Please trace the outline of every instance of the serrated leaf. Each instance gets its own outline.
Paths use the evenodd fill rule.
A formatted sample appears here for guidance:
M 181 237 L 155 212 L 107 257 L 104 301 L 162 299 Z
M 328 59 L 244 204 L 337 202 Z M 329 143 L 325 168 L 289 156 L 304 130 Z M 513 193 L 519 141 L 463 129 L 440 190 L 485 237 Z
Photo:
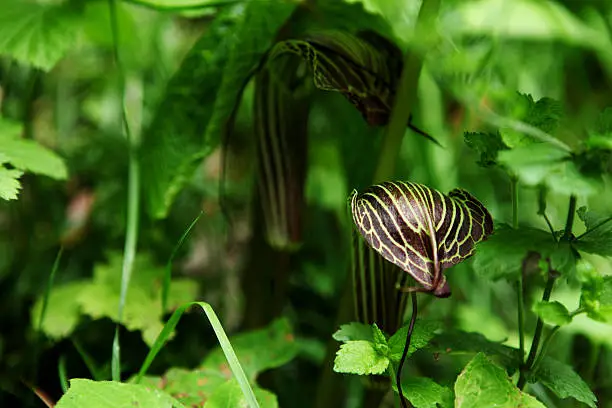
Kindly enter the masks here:
M 545 254 L 551 254 L 557 247 L 550 233 L 542 230 L 527 227 L 519 229 L 514 229 L 505 224 L 499 224 L 495 232 L 484 242 L 478 245 L 474 258 L 473 268 L 480 276 L 494 280 L 505 278 L 514 280 L 520 273 L 520 269 L 523 261 L 529 252 Z
M 453 392 L 447 387 L 441 385 L 426 377 L 407 377 L 402 380 L 402 388 L 403 394 L 410 402 L 414 408 L 449 408 L 453 406 Z M 393 382 L 393 388 L 397 393 L 397 387 Z
M 184 408 L 183 405 L 165 393 L 155 389 L 150 389 L 143 385 L 131 384 L 109 381 L 102 381 L 98 382 L 86 379 L 72 379 L 68 390 L 57 403 L 56 408 L 80 408 L 84 407 L 93 408 L 130 408 L 139 406 L 151 408 L 164 408 L 179 407 Z
M 513 384 L 505 371 L 500 367 L 491 362 L 483 353 L 478 353 L 467 365 L 457 379 L 455 385 L 455 391 L 456 397 L 455 404 L 455 408 L 488 407 L 513 408 L 544 408 L 544 405 L 528 394 L 522 392 Z
M 72 3 L 68 2 L 58 5 L 22 0 L 3 0 L 2 9 L 0 16 L 0 54 L 9 56 L 21 62 L 33 65 L 44 70 L 50 70 L 65 54 L 74 44 L 79 27 L 78 22 L 78 17 L 72 7 Z
M 81 315 L 80 306 L 75 300 L 80 294 L 90 283 L 89 281 L 76 281 L 53 288 L 49 295 L 42 330 L 46 335 L 53 339 L 60 339 L 69 336 L 73 331 L 77 325 Z M 35 304 L 31 311 L 31 318 L 33 327 L 38 329 L 43 299 L 41 298 Z
M 481 157 L 477 163 L 481 166 L 488 167 L 496 164 L 497 155 L 499 151 L 504 150 L 509 148 L 504 143 L 498 133 L 466 132 L 464 134 L 464 140 L 467 146 L 476 152 Z
M 13 200 L 17 199 L 19 192 L 21 188 L 21 183 L 19 179 L 23 174 L 20 170 L 8 169 L 1 165 L 1 161 L 0 160 L 0 198 L 7 200 Z
M 483 352 L 489 356 L 493 356 L 503 364 L 507 369 L 514 368 L 519 364 L 519 354 L 518 350 L 497 342 L 490 341 L 480 333 L 472 333 L 456 330 L 446 331 L 436 336 L 429 342 L 432 349 L 440 353 L 451 354 L 465 354 L 466 352 L 473 353 Z
M 246 374 L 252 381 L 262 371 L 284 365 L 295 357 L 299 350 L 298 346 L 292 334 L 290 325 L 286 319 L 278 319 L 266 328 L 234 336 L 229 339 Z M 224 371 L 229 373 L 226 358 L 221 348 L 217 346 L 203 361 L 201 368 L 218 370 L 225 367 Z
M 522 183 L 529 186 L 535 186 L 543 184 L 551 191 L 561 194 L 568 195 L 588 196 L 597 192 L 600 187 L 599 181 L 584 174 L 581 174 L 575 164 L 571 159 L 570 153 L 559 149 L 549 143 L 532 143 L 527 146 L 523 146 L 500 152 L 498 156 L 498 162 L 503 165 L 519 178 Z
M 584 260 L 580 260 L 577 265 L 578 273 L 580 279 L 582 283 L 581 290 L 580 307 L 585 310 L 589 318 L 597 321 L 610 323 L 612 320 L 612 276 L 603 276 L 596 271 L 591 264 Z
M 160 218 L 165 216 L 177 193 L 184 187 L 201 160 L 209 154 L 219 143 L 225 127 L 241 97 L 243 88 L 271 44 L 278 30 L 296 6 L 293 2 L 266 2 L 262 3 L 248 3 L 242 12 L 243 5 L 220 13 L 194 46 L 169 84 L 164 99 L 158 109 L 142 147 L 143 168 L 148 170 L 143 174 L 147 207 L 152 216 Z
M 375 348 L 373 343 L 361 340 L 350 341 L 341 345 L 334 362 L 334 371 L 342 373 L 346 373 L 362 375 L 374 375 L 384 373 L 389 364 L 389 359 L 379 353 Z
M 555 393 L 561 399 L 570 397 L 584 403 L 592 408 L 596 407 L 597 398 L 582 379 L 570 366 L 548 357 L 545 357 L 534 374 L 535 379 Z
M 356 322 L 352 322 L 347 324 L 341 325 L 339 330 L 338 330 L 331 336 L 337 341 L 344 342 L 358 340 L 363 340 L 372 342 L 374 341 L 373 334 L 371 326 L 363 323 Z
M 562 326 L 570 323 L 572 319 L 571 318 L 569 312 L 565 306 L 558 301 L 548 302 L 541 301 L 533 305 L 533 311 L 541 318 L 544 323 L 555 326 Z
M 57 154 L 41 145 L 35 141 L 21 138 L 22 126 L 16 122 L 6 119 L 0 118 L 0 151 L 1 161 L 9 163 L 19 170 L 26 171 L 48 176 L 59 180 L 67 178 L 67 169 L 65 163 Z
M 43 330 L 51 337 L 58 339 L 69 335 L 75 327 L 75 312 L 97 319 L 107 317 L 117 322 L 117 317 L 121 280 L 122 254 L 115 253 L 110 255 L 108 263 L 95 265 L 93 279 L 75 284 L 71 283 L 53 288 L 50 295 L 50 301 Z M 164 268 L 155 266 L 149 256 L 138 254 L 134 262 L 134 271 L 126 300 L 122 322 L 128 330 L 136 330 L 141 331 L 143 339 L 149 346 L 153 343 L 163 327 L 162 321 L 163 315 L 161 308 L 161 283 L 164 273 Z M 176 287 L 171 285 L 169 295 L 167 312 L 177 304 L 182 304 L 195 298 L 197 294 L 197 285 L 195 281 L 186 279 L 179 279 Z M 40 299 L 33 309 L 34 314 L 40 307 Z M 57 328 L 47 322 L 62 322 Z
M 217 388 L 206 402 L 203 408 L 227 408 L 231 407 L 242 408 L 250 408 L 238 383 L 234 378 L 226 382 Z M 277 408 L 278 404 L 276 396 L 269 391 L 254 386 L 253 390 L 257 401 L 261 408 Z
M 433 321 L 417 320 L 414 327 L 407 356 L 409 356 L 416 351 L 427 346 L 430 340 L 435 336 L 435 332 L 439 329 L 440 325 L 436 322 Z M 403 352 L 406 341 L 407 334 L 409 326 L 406 325 L 401 328 L 389 339 L 388 343 L 390 351 L 390 359 L 393 361 L 399 361 Z
M 228 375 L 218 370 L 201 369 L 189 370 L 178 368 L 171 368 L 162 377 L 148 376 L 142 378 L 141 383 L 151 388 L 156 388 L 161 390 L 187 406 L 201 406 L 215 391 L 219 387 L 228 381 Z
M 612 215 L 604 216 L 592 211 L 587 211 L 586 207 L 582 207 L 577 210 L 578 215 L 585 225 L 587 231 L 584 236 L 579 238 L 574 244 L 575 248 L 578 250 L 603 256 L 612 256 Z

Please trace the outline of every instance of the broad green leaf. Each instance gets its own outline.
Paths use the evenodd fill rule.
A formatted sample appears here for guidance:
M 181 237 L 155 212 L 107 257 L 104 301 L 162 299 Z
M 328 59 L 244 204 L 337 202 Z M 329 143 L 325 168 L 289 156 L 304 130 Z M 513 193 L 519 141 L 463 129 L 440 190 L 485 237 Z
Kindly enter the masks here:
M 161 390 L 187 406 L 198 406 L 203 404 L 214 393 L 217 388 L 226 383 L 231 376 L 231 372 L 222 372 L 218 370 L 196 369 L 192 371 L 180 368 L 171 368 L 161 377 L 146 376 L 141 380 L 141 384 Z
M 341 325 L 339 329 L 334 333 L 332 337 L 337 341 L 344 342 L 358 340 L 363 340 L 373 342 L 374 340 L 372 329 L 372 326 L 362 323 L 356 322 L 352 322 L 347 324 Z
M 588 196 L 597 192 L 600 187 L 597 180 L 581 173 L 571 159 L 570 153 L 559 149 L 550 144 L 544 143 L 534 143 L 527 146 L 523 146 L 500 152 L 498 156 L 498 161 L 516 175 L 525 185 L 532 186 L 543 184 L 552 192 L 568 195 Z
M 1 162 L 8 162 L 16 168 L 20 170 L 48 176 L 59 180 L 67 178 L 67 169 L 63 160 L 52 151 L 44 147 L 33 140 L 25 139 L 21 138 L 22 126 L 19 124 L 10 120 L 0 118 L 0 154 Z
M 534 375 L 536 381 L 540 382 L 554 392 L 558 397 L 563 398 L 571 397 L 591 407 L 596 408 L 597 399 L 584 380 L 569 366 L 546 356 L 542 361 Z
M 551 302 L 545 302 L 541 301 L 533 305 L 533 311 L 547 324 L 557 326 L 561 326 L 571 323 L 571 318 L 569 312 L 565 306 L 559 302 L 555 301 Z
M 464 135 L 464 140 L 467 146 L 476 152 L 481 157 L 477 163 L 481 166 L 488 167 L 496 164 L 498 152 L 508 148 L 501 139 L 499 133 L 465 132 Z
M 360 194 L 354 191 L 351 197 L 351 210 L 354 223 L 367 244 L 385 259 L 408 273 L 427 291 L 438 297 L 449 297 L 451 292 L 442 270 L 459 263 L 472 255 L 476 243 L 485 239 L 493 230 L 493 219 L 483 204 L 465 190 L 455 189 L 445 195 L 424 185 L 410 182 L 385 182 L 370 187 Z
M 583 23 L 561 5 L 554 2 L 545 2 L 530 0 L 515 0 L 510 3 L 504 0 L 477 0 L 463 2 L 457 7 L 452 8 L 441 20 L 441 25 L 440 29 L 452 35 L 492 35 L 496 37 L 517 38 L 539 40 L 562 40 L 587 46 L 603 46 L 605 38 L 599 33 Z
M 427 346 L 435 334 L 439 327 L 438 323 L 432 321 L 422 320 L 417 320 L 412 333 L 411 340 L 407 355 L 409 356 L 416 351 Z M 396 332 L 388 341 L 390 352 L 389 358 L 393 361 L 399 361 L 403 352 L 406 341 L 407 334 L 409 326 L 405 325 Z
M 612 107 L 607 107 L 600 115 L 597 121 L 593 127 L 588 130 L 589 136 L 585 144 L 590 148 L 612 150 Z
M 603 276 L 594 269 L 592 265 L 584 260 L 581 260 L 577 266 L 579 277 L 582 283 L 580 303 L 580 307 L 586 310 L 588 317 L 594 320 L 602 322 L 612 322 L 612 276 Z
M 117 322 L 117 317 L 121 280 L 122 254 L 112 253 L 108 263 L 95 265 L 93 280 L 54 287 L 51 292 L 47 315 L 43 329 L 50 337 L 59 338 L 68 336 L 74 328 L 77 319 L 73 313 L 85 314 L 95 319 L 107 317 Z M 129 291 L 127 295 L 122 324 L 129 330 L 138 330 L 142 332 L 143 340 L 150 345 L 161 331 L 163 314 L 161 308 L 161 283 L 164 273 L 163 267 L 156 267 L 148 256 L 138 255 L 135 260 L 134 271 Z M 167 311 L 196 297 L 197 293 L 197 285 L 195 281 L 184 279 L 177 279 L 171 284 Z M 51 328 L 51 323 L 57 319 L 64 324 Z M 40 300 L 33 309 L 34 314 L 40 307 Z
M 148 169 L 143 174 L 145 190 L 145 199 L 149 211 L 155 218 L 164 218 L 174 198 L 187 182 L 201 160 L 205 157 L 219 144 L 226 125 L 239 101 L 244 87 L 270 46 L 278 30 L 296 6 L 290 2 L 249 2 L 243 12 L 243 5 L 221 13 L 213 22 L 194 46 L 169 84 L 164 99 L 160 105 L 143 142 L 142 151 L 143 168 Z
M 592 211 L 587 211 L 586 207 L 582 207 L 578 209 L 578 215 L 585 225 L 587 230 L 585 235 L 573 244 L 578 250 L 603 256 L 612 256 L 612 213 L 607 216 L 603 216 Z
M 524 393 L 513 384 L 504 369 L 494 364 L 482 353 L 478 353 L 467 365 L 457 379 L 455 385 L 455 391 L 456 397 L 455 404 L 455 408 L 488 407 L 513 408 L 544 408 L 544 405 L 528 394 Z
M 513 105 L 510 113 L 512 117 L 534 127 L 541 130 L 546 133 L 551 134 L 556 130 L 563 115 L 563 107 L 559 102 L 551 98 L 545 97 L 535 101 L 531 95 L 519 93 L 513 100 Z M 506 145 L 512 148 L 522 147 L 530 145 L 534 143 L 535 139 L 516 130 L 511 128 L 500 129 L 501 137 Z
M 426 377 L 407 377 L 402 380 L 402 388 L 403 394 L 410 402 L 414 408 L 451 408 L 453 405 L 453 392 L 447 387 L 441 385 Z M 397 393 L 397 388 L 394 382 L 393 387 Z
M 233 379 L 227 381 L 216 389 L 204 405 L 204 408 L 227 408 L 231 407 L 242 408 L 250 408 L 237 381 Z M 278 404 L 276 396 L 272 393 L 266 390 L 259 388 L 253 388 L 257 401 L 261 408 L 277 408 Z
M 284 319 L 278 319 L 266 328 L 238 335 L 231 338 L 231 343 L 246 374 L 253 382 L 260 372 L 286 364 L 296 356 L 298 351 L 298 346 L 292 334 L 288 321 Z M 215 348 L 205 359 L 200 368 L 205 369 L 224 370 L 229 372 L 226 359 L 221 348 Z
M 77 16 L 73 7 L 73 2 L 64 2 L 60 5 L 24 0 L 3 0 L 0 16 L 0 55 L 7 55 L 21 62 L 49 71 L 65 54 L 74 45 L 79 28 Z
M 557 246 L 549 232 L 533 228 L 526 227 L 516 230 L 505 224 L 499 224 L 494 234 L 485 241 L 478 245 L 474 259 L 473 268 L 480 275 L 488 279 L 497 280 L 503 278 L 514 279 L 519 276 L 523 260 L 530 253 L 551 254 Z
M 363 375 L 383 374 L 389 365 L 389 359 L 376 350 L 373 343 L 361 340 L 356 341 L 349 341 L 341 345 L 334 362 L 334 371 L 342 373 L 346 373 Z
M 78 323 L 81 316 L 80 304 L 75 301 L 89 284 L 89 281 L 77 281 L 58 286 L 53 288 L 49 295 L 48 300 L 45 319 L 42 326 L 42 331 L 48 336 L 53 339 L 59 339 L 67 337 L 73 332 Z M 39 322 L 43 299 L 41 298 L 35 304 L 31 311 L 31 318 L 33 327 L 39 327 Z
M 21 185 L 19 178 L 24 174 L 21 171 L 12 169 L 7 169 L 0 164 L 0 198 L 7 200 L 13 200 L 17 199 Z
M 450 331 L 446 331 L 436 336 L 430 341 L 430 345 L 433 350 L 444 354 L 459 354 L 483 352 L 492 357 L 494 356 L 503 366 L 509 369 L 517 367 L 519 360 L 519 354 L 518 350 L 504 345 L 500 343 L 491 341 L 486 338 L 480 333 L 471 333 L 455 330 Z
M 93 408 L 131 408 L 140 406 L 150 408 L 165 408 L 184 407 L 183 405 L 165 393 L 155 389 L 150 389 L 143 385 L 131 384 L 108 381 L 102 381 L 98 382 L 86 379 L 72 379 L 68 390 L 57 403 L 56 408 L 80 408 L 84 407 Z

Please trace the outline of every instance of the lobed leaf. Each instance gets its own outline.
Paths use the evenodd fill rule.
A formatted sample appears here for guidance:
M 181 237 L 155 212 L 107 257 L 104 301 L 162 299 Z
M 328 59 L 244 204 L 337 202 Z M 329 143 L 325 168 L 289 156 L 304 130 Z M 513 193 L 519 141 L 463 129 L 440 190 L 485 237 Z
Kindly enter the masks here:
M 558 397 L 563 398 L 571 397 L 593 408 L 596 407 L 597 398 L 590 389 L 588 385 L 582 379 L 570 366 L 548 357 L 545 357 L 534 374 L 534 379 L 553 391 Z
M 244 396 L 240 387 L 237 381 L 233 379 L 227 381 L 216 389 L 203 406 L 205 408 L 249 407 L 248 403 Z M 253 390 L 258 403 L 261 408 L 278 408 L 277 396 L 268 391 L 254 386 Z
M 17 199 L 21 185 L 19 178 L 24 174 L 21 171 L 12 169 L 6 169 L 0 161 L 0 198 L 7 200 L 13 200 Z
M 0 55 L 7 55 L 23 63 L 29 64 L 44 70 L 50 70 L 68 51 L 74 44 L 80 27 L 77 14 L 73 2 L 65 2 L 58 4 L 19 0 L 3 0 L 0 16 Z
M 405 182 L 386 182 L 370 187 L 360 194 L 354 192 L 351 198 L 351 208 L 354 222 L 367 243 L 384 258 L 407 272 L 428 291 L 439 297 L 446 297 L 451 294 L 442 270 L 454 265 L 471 256 L 474 250 L 475 244 L 485 239 L 493 231 L 493 221 L 485 207 L 474 197 L 464 190 L 456 189 L 446 195 L 420 184 Z
M 585 310 L 589 318 L 601 322 L 612 323 L 612 276 L 603 276 L 595 270 L 591 264 L 584 260 L 580 260 L 577 265 L 579 273 L 579 277 L 582 283 L 581 290 L 580 307 Z
M 379 353 L 371 342 L 360 340 L 355 341 L 349 341 L 341 345 L 334 362 L 334 371 L 341 373 L 346 373 L 362 375 L 372 375 L 381 374 L 385 372 L 389 364 L 389 359 L 385 356 Z
M 98 382 L 86 379 L 72 379 L 68 390 L 57 403 L 56 408 L 79 408 L 83 407 L 94 408 L 124 408 L 140 406 L 152 408 L 184 408 L 184 405 L 174 399 L 165 393 L 155 389 L 151 389 L 143 385 L 131 384 L 109 381 L 102 381 Z
M 587 211 L 586 207 L 580 207 L 577 212 L 578 216 L 583 222 L 587 230 L 583 237 L 581 237 L 573 244 L 577 249 L 584 252 L 605 256 L 612 256 L 612 215 L 607 216 L 603 216 L 593 211 Z
M 456 396 L 455 405 L 456 408 L 480 407 L 523 408 L 544 408 L 544 405 L 536 399 L 528 394 L 521 391 L 512 383 L 504 370 L 490 361 L 483 353 L 478 353 L 467 365 L 462 372 L 457 378 L 455 385 L 455 392 Z
M 499 152 L 508 148 L 502 140 L 498 132 L 496 133 L 468 132 L 464 132 L 464 140 L 467 146 L 476 152 L 481 157 L 477 163 L 481 166 L 488 167 L 496 164 L 497 160 L 497 156 Z

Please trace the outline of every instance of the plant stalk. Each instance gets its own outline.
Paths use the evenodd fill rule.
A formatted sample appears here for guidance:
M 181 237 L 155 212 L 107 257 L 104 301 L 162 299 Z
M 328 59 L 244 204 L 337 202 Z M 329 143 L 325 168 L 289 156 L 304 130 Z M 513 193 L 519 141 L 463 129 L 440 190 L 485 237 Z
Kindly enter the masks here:
M 518 320 L 519 339 L 520 359 L 520 364 L 524 364 L 525 354 L 525 341 L 524 318 L 524 288 L 523 284 L 524 264 L 523 264 L 516 284 L 517 288 L 517 302 L 518 306 L 517 310 L 518 314 L 517 318 Z M 512 208 L 513 228 L 515 229 L 519 229 L 518 206 L 519 195 L 518 180 L 516 176 L 511 176 L 511 183 Z
M 572 229 L 576 211 L 577 198 L 574 194 L 570 198 L 569 206 L 564 234 L 562 239 L 565 241 L 570 241 L 572 237 Z
M 119 88 L 121 100 L 122 122 L 123 130 L 129 145 L 129 154 L 126 237 L 125 238 L 121 280 L 120 298 L 118 307 L 117 324 L 113 341 L 111 367 L 113 381 L 120 381 L 121 370 L 120 365 L 119 325 L 122 320 L 124 310 L 136 252 L 138 237 L 140 191 L 140 166 L 137 151 L 139 143 L 130 130 L 126 101 L 126 82 L 125 71 L 119 53 L 119 32 L 116 0 L 109 0 L 109 6 L 114 58 L 119 78 Z

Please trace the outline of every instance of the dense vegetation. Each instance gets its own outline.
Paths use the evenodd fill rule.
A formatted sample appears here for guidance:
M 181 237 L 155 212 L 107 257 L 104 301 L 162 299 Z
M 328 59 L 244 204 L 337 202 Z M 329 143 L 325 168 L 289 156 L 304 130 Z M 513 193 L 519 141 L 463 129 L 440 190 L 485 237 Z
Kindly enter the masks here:
M 612 407 L 612 2 L 556 0 L 0 0 L 0 406 L 73 407 L 408 407 Z

